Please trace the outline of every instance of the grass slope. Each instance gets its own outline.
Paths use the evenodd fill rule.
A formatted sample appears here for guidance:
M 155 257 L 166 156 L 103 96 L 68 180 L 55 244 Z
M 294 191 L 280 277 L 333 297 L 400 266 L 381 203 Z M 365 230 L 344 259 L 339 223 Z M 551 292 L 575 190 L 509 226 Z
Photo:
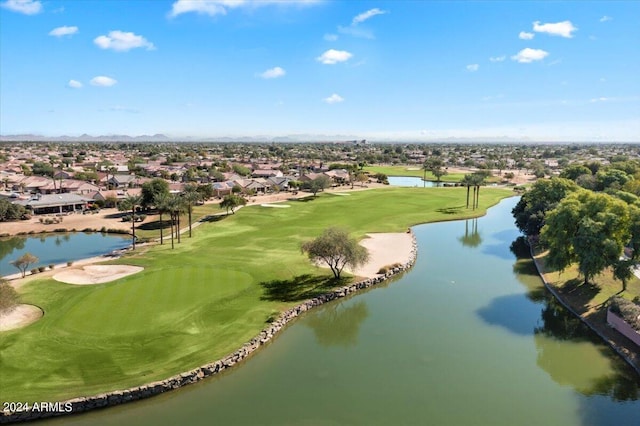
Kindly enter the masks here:
M 292 208 L 280 209 L 251 206 L 220 220 L 202 225 L 195 230 L 193 238 L 182 237 L 182 242 L 172 251 L 169 244 L 142 249 L 118 262 L 143 266 L 145 271 L 111 283 L 93 286 L 73 286 L 46 279 L 33 281 L 22 288 L 22 301 L 43 307 L 46 316 L 24 329 L 0 333 L 0 401 L 38 401 L 62 399 L 129 387 L 164 378 L 219 358 L 233 351 L 260 331 L 269 317 L 301 300 L 325 291 L 336 283 L 330 280 L 327 271 L 312 266 L 299 250 L 300 243 L 318 235 L 328 226 L 338 225 L 346 227 L 359 237 L 368 232 L 404 231 L 409 226 L 419 223 L 466 218 L 479 215 L 510 193 L 504 190 L 483 188 L 479 210 L 465 210 L 466 189 L 462 188 L 386 188 L 378 190 L 360 191 L 340 197 L 325 193 L 310 201 L 288 201 Z

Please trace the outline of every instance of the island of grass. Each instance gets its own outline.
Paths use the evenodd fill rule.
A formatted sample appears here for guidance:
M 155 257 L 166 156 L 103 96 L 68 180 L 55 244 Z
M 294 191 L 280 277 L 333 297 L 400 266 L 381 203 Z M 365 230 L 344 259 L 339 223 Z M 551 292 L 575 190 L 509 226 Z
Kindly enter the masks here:
M 268 320 L 287 308 L 353 279 L 349 276 L 339 283 L 332 281 L 330 271 L 314 267 L 300 250 L 300 243 L 315 237 L 329 226 L 344 226 L 358 239 L 370 232 L 404 232 L 410 226 L 421 223 L 477 217 L 511 192 L 502 189 L 484 188 L 476 211 L 465 207 L 466 192 L 464 188 L 385 188 L 354 192 L 348 197 L 320 196 L 312 199 L 286 202 L 292 207 L 284 209 L 253 207 L 244 208 L 235 215 L 222 216 L 197 228 L 190 239 L 185 235 L 173 251 L 169 244 L 141 248 L 116 262 L 143 267 L 142 272 L 108 283 L 89 286 L 75 286 L 36 276 L 20 288 L 22 302 L 41 306 L 46 316 L 24 329 L 2 332 L 2 355 L 0 359 L 0 401 L 53 401 L 131 387 L 161 379 L 223 357 L 259 333 Z

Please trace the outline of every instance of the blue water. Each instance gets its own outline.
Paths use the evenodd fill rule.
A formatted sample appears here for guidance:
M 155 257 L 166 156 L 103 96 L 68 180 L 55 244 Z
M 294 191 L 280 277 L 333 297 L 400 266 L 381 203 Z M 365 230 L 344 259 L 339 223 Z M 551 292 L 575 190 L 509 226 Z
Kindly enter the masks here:
M 395 176 L 389 176 L 388 181 L 391 186 L 416 187 L 432 187 L 441 186 L 437 182 L 429 181 L 423 181 L 422 178 L 417 177 Z
M 38 257 L 39 261 L 28 269 L 40 266 L 47 266 L 51 264 L 59 264 L 86 258 L 102 255 L 112 251 L 128 247 L 131 243 L 131 236 L 79 232 L 77 233 L 65 233 L 43 234 L 37 236 L 23 237 L 19 236 L 0 239 L 0 275 L 5 276 L 20 272 L 10 262 L 28 252 Z

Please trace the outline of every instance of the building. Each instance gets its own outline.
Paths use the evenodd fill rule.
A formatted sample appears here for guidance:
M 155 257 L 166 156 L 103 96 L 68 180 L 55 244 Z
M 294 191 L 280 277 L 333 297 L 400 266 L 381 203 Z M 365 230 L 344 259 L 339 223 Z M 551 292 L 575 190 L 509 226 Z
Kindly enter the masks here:
M 82 211 L 86 209 L 88 203 L 94 201 L 90 198 L 71 193 L 63 193 L 61 194 L 54 194 L 38 195 L 35 197 L 28 200 L 18 200 L 13 203 L 22 205 L 33 212 L 33 214 L 59 214 L 78 211 Z

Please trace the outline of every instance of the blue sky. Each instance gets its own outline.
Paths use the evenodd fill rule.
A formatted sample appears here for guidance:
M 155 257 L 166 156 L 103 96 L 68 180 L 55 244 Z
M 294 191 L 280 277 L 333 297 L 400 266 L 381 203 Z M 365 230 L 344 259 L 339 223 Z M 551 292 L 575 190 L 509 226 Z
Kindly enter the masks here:
M 351 136 L 373 140 L 441 140 L 447 138 L 508 138 L 545 141 L 640 141 L 640 1 L 566 2 L 536 1 L 313 1 L 188 0 L 110 1 L 0 0 L 0 132 L 4 135 L 29 133 L 45 135 L 165 134 L 172 137 L 217 137 L 305 135 Z

